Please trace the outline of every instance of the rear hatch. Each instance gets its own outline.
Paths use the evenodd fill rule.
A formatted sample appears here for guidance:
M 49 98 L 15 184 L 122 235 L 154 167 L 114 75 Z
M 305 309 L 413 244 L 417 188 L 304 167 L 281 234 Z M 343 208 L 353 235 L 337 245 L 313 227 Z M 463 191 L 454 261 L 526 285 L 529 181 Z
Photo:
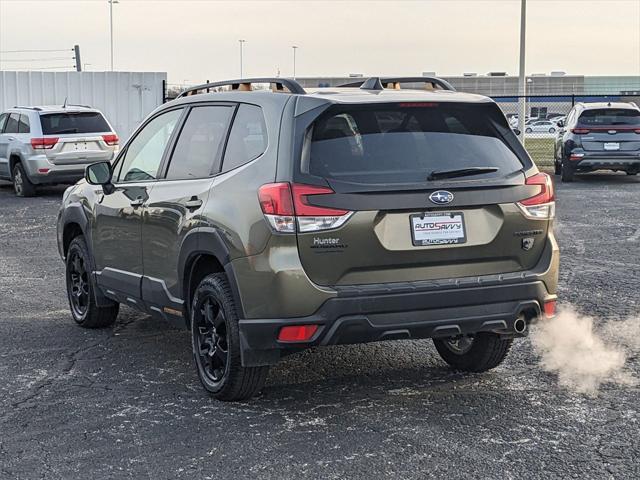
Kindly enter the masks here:
M 46 142 L 45 153 L 50 162 L 57 165 L 70 165 L 78 163 L 89 163 L 98 161 L 111 160 L 118 142 L 117 136 L 112 132 L 111 128 L 100 112 L 93 111 L 83 112 L 68 111 L 70 112 L 46 113 L 40 115 L 42 129 Z
M 525 176 L 526 153 L 512 146 L 517 141 L 496 104 L 453 103 L 409 103 L 350 105 L 335 105 L 319 116 L 307 132 L 300 168 L 292 189 L 298 224 L 298 244 L 301 261 L 309 278 L 319 285 L 347 285 L 458 278 L 520 271 L 533 268 L 540 258 L 553 209 L 551 184 L 548 175 L 538 174 L 528 181 Z M 547 213 L 534 211 L 541 202 L 548 205 Z M 530 197 L 531 208 L 517 203 Z
M 629 108 L 604 108 L 586 110 L 581 115 L 573 132 L 580 135 L 580 139 L 583 149 L 590 152 L 605 152 L 609 155 L 615 155 L 616 151 L 624 155 L 635 152 L 640 152 L 640 111 Z

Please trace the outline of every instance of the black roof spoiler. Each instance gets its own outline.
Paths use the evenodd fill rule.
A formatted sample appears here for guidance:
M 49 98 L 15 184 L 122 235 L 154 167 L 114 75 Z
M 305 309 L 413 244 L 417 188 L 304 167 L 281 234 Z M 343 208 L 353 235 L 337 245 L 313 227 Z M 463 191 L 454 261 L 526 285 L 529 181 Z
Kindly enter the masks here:
M 371 77 L 367 79 L 340 85 L 340 87 L 349 87 L 360 88 L 366 90 L 382 90 L 386 88 L 400 89 L 400 83 L 419 83 L 430 84 L 435 89 L 440 89 L 444 90 L 455 91 L 455 89 L 448 81 L 435 77 L 421 76 L 419 77 Z
M 272 90 L 276 92 L 299 94 L 305 94 L 306 92 L 302 86 L 294 80 L 285 78 L 273 77 L 257 78 L 245 79 L 227 80 L 203 84 L 191 87 L 180 93 L 177 98 L 206 93 L 211 93 L 211 89 L 226 86 L 230 86 L 231 90 L 246 91 L 252 91 L 252 84 L 268 83 L 272 86 Z

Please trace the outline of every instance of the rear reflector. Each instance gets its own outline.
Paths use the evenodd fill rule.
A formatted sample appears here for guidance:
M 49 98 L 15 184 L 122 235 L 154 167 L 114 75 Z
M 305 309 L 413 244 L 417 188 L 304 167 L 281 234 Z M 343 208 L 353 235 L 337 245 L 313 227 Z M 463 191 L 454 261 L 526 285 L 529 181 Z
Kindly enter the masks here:
M 55 137 L 49 137 L 45 138 L 32 138 L 30 142 L 33 149 L 51 149 L 58 142 L 59 138 Z
M 574 161 L 578 161 L 583 159 L 584 155 L 583 153 L 579 153 L 577 154 L 571 154 L 569 158 L 569 160 Z
M 318 325 L 295 325 L 293 326 L 288 326 L 282 327 L 280 331 L 278 336 L 278 340 L 282 342 L 305 342 L 311 339 L 318 329 Z
M 329 187 L 283 183 L 264 184 L 258 191 L 259 202 L 266 219 L 274 230 L 281 233 L 295 233 L 296 229 L 300 232 L 306 232 L 319 231 L 338 228 L 348 220 L 353 212 L 340 209 L 311 205 L 308 197 L 336 193 Z
M 107 145 L 112 146 L 118 145 L 119 141 L 119 139 L 117 135 L 113 134 L 108 134 L 106 135 L 102 135 L 103 140 L 104 140 Z
M 555 316 L 556 312 L 556 306 L 557 302 L 556 300 L 552 300 L 552 301 L 545 302 L 543 307 L 544 309 L 544 313 L 546 318 L 552 318 Z
M 48 173 L 50 169 L 48 168 L 38 168 L 38 173 L 44 174 Z
M 551 178 L 547 173 L 538 173 L 526 179 L 525 185 L 535 185 L 539 186 L 539 192 L 533 196 L 522 200 L 517 204 L 525 216 L 531 219 L 544 220 L 552 219 L 555 215 L 555 197 L 553 185 Z
M 577 134 L 586 134 L 590 133 L 590 129 L 580 128 L 575 128 L 571 130 L 572 133 Z

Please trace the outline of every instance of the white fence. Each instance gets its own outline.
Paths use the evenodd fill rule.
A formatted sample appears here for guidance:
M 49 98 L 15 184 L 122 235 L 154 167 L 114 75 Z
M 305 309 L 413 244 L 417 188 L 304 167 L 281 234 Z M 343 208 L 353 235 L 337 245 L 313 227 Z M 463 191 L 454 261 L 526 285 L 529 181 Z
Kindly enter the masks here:
M 149 113 L 163 102 L 163 80 L 166 81 L 166 73 L 152 72 L 22 72 L 0 71 L 0 111 L 16 106 L 51 105 L 62 105 L 66 99 L 68 104 L 90 105 L 101 110 L 124 142 L 145 117 Z

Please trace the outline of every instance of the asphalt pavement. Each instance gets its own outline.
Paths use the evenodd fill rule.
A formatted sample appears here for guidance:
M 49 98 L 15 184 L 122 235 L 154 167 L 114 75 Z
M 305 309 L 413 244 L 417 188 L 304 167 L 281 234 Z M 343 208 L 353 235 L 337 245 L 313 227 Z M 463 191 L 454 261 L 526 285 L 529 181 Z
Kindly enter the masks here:
M 484 478 L 640 478 L 639 387 L 631 385 L 605 385 L 595 398 L 560 388 L 555 376 L 542 370 L 527 338 L 516 342 L 508 359 L 494 371 L 482 374 L 455 374 L 443 364 L 429 340 L 385 342 L 365 345 L 328 347 L 289 357 L 272 369 L 263 394 L 245 403 L 221 403 L 209 398 L 200 386 L 192 363 L 188 332 L 124 307 L 114 328 L 87 331 L 74 325 L 68 310 L 62 264 L 55 245 L 55 218 L 64 188 L 45 188 L 37 198 L 19 199 L 6 184 L 0 185 L 0 479 L 178 478 Z M 601 323 L 638 314 L 640 303 L 640 177 L 590 174 L 569 185 L 558 185 L 558 236 L 562 252 L 560 298 Z M 640 378 L 640 354 L 631 349 L 626 371 Z

